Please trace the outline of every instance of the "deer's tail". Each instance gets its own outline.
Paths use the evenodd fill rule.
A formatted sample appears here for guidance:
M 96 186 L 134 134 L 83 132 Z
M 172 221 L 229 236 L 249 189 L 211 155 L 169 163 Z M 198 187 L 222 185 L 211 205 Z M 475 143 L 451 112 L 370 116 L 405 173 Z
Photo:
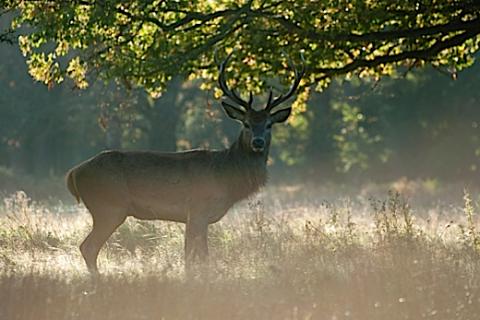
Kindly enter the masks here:
M 74 169 L 69 170 L 66 176 L 66 181 L 67 187 L 69 191 L 76 199 L 79 204 L 81 201 L 81 197 L 76 184 L 75 174 L 76 168 L 72 168 Z

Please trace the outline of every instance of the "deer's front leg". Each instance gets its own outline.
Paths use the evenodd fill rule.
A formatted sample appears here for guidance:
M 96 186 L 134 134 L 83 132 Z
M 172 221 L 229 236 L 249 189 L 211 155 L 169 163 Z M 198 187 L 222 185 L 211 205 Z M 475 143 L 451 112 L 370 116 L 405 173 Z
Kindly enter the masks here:
M 186 271 L 190 270 L 193 265 L 198 261 L 202 263 L 206 262 L 208 257 L 208 244 L 207 240 L 208 232 L 208 221 L 207 217 L 202 217 L 202 215 L 197 213 L 198 214 L 189 214 L 187 219 L 185 237 L 185 261 Z

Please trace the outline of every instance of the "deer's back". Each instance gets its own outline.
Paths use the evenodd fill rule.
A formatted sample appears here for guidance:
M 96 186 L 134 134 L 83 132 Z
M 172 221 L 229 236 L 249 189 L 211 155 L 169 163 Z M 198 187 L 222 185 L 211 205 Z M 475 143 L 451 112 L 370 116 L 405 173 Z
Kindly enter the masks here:
M 222 158 L 222 151 L 193 150 L 188 152 L 166 153 L 147 151 L 109 151 L 103 152 L 74 168 L 76 185 L 82 199 L 89 209 L 97 203 L 107 203 L 112 206 L 127 208 L 128 214 L 144 219 L 161 219 L 184 222 L 189 211 L 222 212 L 224 214 L 233 203 L 221 176 Z

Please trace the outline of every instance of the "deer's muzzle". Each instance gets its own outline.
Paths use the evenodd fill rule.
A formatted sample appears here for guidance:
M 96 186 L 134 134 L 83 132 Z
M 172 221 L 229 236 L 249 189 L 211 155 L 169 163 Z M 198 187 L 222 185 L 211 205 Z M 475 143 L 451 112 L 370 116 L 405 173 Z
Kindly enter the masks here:
M 253 139 L 252 139 L 251 143 L 251 147 L 254 152 L 261 152 L 264 150 L 265 146 L 265 139 L 257 137 Z

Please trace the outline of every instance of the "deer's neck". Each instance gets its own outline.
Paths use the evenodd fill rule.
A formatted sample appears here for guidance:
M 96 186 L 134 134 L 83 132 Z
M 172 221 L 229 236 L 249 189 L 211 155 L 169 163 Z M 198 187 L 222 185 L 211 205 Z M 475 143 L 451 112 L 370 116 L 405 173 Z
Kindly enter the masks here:
M 269 147 L 268 145 L 263 152 L 255 152 L 248 146 L 242 142 L 242 138 L 240 133 L 240 137 L 226 150 L 228 169 L 232 172 L 225 176 L 232 180 L 227 184 L 232 187 L 231 191 L 232 197 L 237 200 L 245 198 L 254 193 L 264 185 L 265 185 L 267 178 L 267 173 L 266 166 L 268 157 Z

